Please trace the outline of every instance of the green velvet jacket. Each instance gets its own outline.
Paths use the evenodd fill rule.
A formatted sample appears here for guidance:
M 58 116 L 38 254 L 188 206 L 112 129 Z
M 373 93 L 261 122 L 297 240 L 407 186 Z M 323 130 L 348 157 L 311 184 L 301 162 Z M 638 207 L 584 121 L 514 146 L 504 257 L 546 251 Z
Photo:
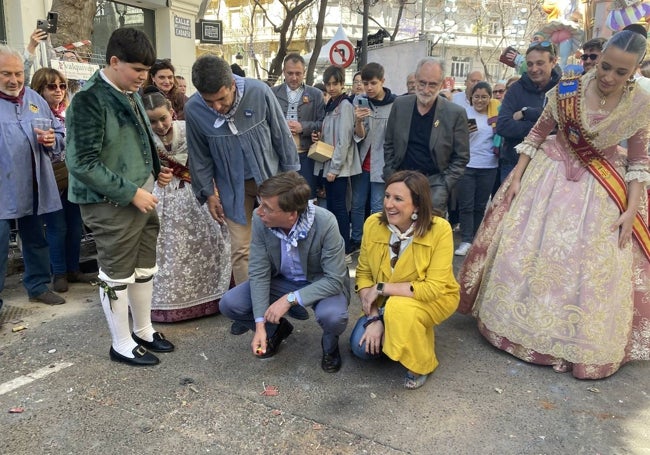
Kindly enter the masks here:
M 80 204 L 106 202 L 119 206 L 126 206 L 131 202 L 138 188 L 143 186 L 151 174 L 156 178 L 161 169 L 150 125 L 139 95 L 134 96 L 144 124 L 139 121 L 125 94 L 119 91 L 106 82 L 97 71 L 86 83 L 81 91 L 76 94 L 66 112 L 66 163 L 70 173 L 68 195 L 70 201 Z

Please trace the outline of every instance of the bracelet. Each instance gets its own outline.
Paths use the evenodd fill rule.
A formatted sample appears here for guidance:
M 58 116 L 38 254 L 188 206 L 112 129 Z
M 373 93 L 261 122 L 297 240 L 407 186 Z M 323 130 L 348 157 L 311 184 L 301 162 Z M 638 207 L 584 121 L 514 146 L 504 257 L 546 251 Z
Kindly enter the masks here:
M 371 324 L 377 321 L 382 321 L 383 324 L 383 316 L 379 315 L 378 315 L 367 319 L 367 321 L 363 324 L 363 328 L 365 329 Z

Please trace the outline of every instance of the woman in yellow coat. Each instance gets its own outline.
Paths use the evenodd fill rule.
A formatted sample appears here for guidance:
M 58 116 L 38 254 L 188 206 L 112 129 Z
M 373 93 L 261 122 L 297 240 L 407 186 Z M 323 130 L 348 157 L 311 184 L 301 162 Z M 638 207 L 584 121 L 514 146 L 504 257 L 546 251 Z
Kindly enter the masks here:
M 454 312 L 459 302 L 459 286 L 453 275 L 453 236 L 451 227 L 445 219 L 433 215 L 429 184 L 426 177 L 415 171 L 399 171 L 391 176 L 386 183 L 383 211 L 369 217 L 364 225 L 361 249 L 356 272 L 356 288 L 362 304 L 364 314 L 357 322 L 350 339 L 352 351 L 357 357 L 368 359 L 380 356 L 382 352 L 407 368 L 404 385 L 408 389 L 420 388 L 438 364 L 434 348 L 434 326 L 440 324 Z

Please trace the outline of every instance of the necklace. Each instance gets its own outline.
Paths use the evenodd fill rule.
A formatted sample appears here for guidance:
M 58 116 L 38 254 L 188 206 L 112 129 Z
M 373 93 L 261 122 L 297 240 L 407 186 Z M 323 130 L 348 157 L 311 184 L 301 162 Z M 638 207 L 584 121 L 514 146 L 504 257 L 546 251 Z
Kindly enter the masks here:
M 159 136 L 164 145 L 169 145 L 172 143 L 173 139 L 173 130 L 171 127 L 164 136 Z M 172 137 L 167 137 L 170 136 Z
M 604 107 L 608 100 L 610 96 L 614 94 L 615 93 L 610 93 L 609 95 L 605 95 L 598 87 L 597 84 L 597 80 L 594 80 L 595 83 L 594 87 L 597 95 L 600 99 L 599 103 L 600 107 Z

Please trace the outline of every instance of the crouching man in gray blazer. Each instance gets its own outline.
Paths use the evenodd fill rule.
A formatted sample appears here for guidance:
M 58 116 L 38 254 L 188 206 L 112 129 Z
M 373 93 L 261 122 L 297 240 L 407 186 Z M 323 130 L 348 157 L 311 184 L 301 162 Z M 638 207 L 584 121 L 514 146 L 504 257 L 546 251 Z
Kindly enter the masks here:
M 258 188 L 258 206 L 253 215 L 249 265 L 249 280 L 228 291 L 220 301 L 220 312 L 229 318 L 237 321 L 255 331 L 251 345 L 254 355 L 264 359 L 275 355 L 282 341 L 292 333 L 293 327 L 284 316 L 293 305 L 313 309 L 316 320 L 323 330 L 321 345 L 323 350 L 321 366 L 324 371 L 334 373 L 340 369 L 341 361 L 338 344 L 339 335 L 344 332 L 348 322 L 349 286 L 349 276 L 345 261 L 344 241 L 340 235 L 335 217 L 328 211 L 313 204 L 310 200 L 311 190 L 304 178 L 294 171 L 278 174 L 264 181 Z

